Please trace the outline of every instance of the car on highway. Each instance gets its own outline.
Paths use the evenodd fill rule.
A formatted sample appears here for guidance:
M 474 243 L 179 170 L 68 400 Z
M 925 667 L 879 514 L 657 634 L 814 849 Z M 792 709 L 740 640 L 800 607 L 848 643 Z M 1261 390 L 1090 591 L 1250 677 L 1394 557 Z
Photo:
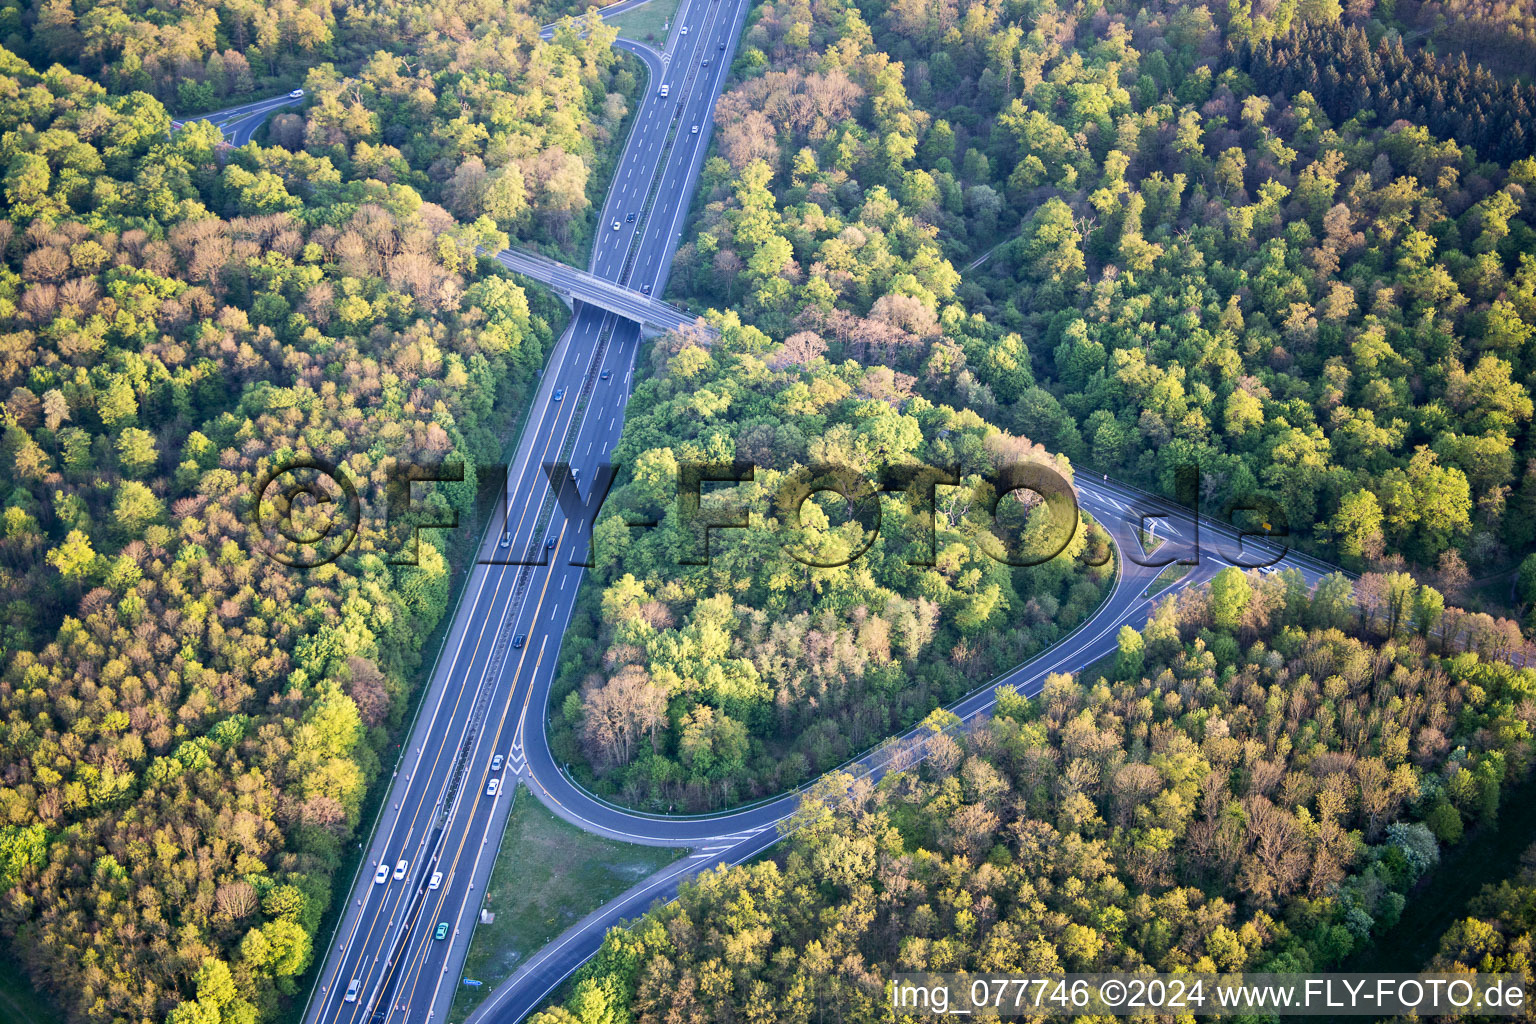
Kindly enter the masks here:
M 651 286 L 648 282 L 647 284 L 642 285 L 641 290 L 643 294 L 647 295 L 651 295 Z
M 718 49 L 721 51 L 725 51 L 727 43 L 723 41 L 718 44 Z
M 509 532 L 504 532 L 501 536 L 498 547 L 505 549 L 509 547 L 510 545 L 511 536 Z
M 557 541 L 556 537 L 549 537 L 546 541 L 546 549 L 550 550 L 555 548 Z
M 302 98 L 305 94 L 303 88 L 296 88 L 288 94 L 289 98 Z
M 691 134 L 697 135 L 699 132 L 699 125 L 693 125 L 691 129 Z
M 494 772 L 499 772 L 502 768 L 504 761 L 503 755 L 497 754 L 493 756 L 491 764 L 491 770 Z
M 663 84 L 660 88 L 659 93 L 660 97 L 665 98 L 669 95 L 669 84 Z
M 633 212 L 629 212 L 626 217 L 626 222 L 634 223 L 637 215 Z
M 402 859 L 397 862 L 394 871 L 394 880 L 403 880 L 407 874 L 408 868 L 408 861 Z
M 521 649 L 526 641 L 526 634 L 519 633 L 515 637 L 513 643 L 513 649 Z
M 612 223 L 612 230 L 616 231 L 620 230 L 621 224 L 616 218 Z
M 429 882 L 428 890 L 436 890 L 440 888 L 443 879 L 443 875 L 441 871 L 434 871 Z
M 683 26 L 680 31 L 680 36 L 687 36 L 689 32 L 689 26 Z
M 388 880 L 389 870 L 387 866 L 381 864 L 377 869 L 375 875 L 375 884 L 382 884 Z
M 449 924 L 445 921 L 439 923 L 434 933 L 435 939 L 440 941 L 447 937 L 449 929 Z
M 349 984 L 345 997 L 345 1001 L 351 1003 L 357 1002 L 360 988 L 360 979 L 354 977 Z
M 710 58 L 703 58 L 701 66 L 704 67 L 708 67 L 710 63 Z
M 564 392 L 564 388 L 556 388 L 552 395 L 552 401 L 556 402 L 560 402 L 563 400 Z
M 611 375 L 611 370 L 607 369 L 602 370 L 600 375 L 600 379 L 605 381 L 610 379 Z
M 488 783 L 486 791 L 486 795 L 490 797 L 495 797 L 499 790 L 499 779 L 493 778 Z

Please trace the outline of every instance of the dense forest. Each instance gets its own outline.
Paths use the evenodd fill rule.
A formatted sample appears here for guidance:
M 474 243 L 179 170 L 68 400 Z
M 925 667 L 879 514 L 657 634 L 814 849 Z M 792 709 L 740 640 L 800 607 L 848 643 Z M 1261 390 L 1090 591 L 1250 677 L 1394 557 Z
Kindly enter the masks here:
M 1536 63 L 1536 10 L 1529 0 L 1390 0 L 1379 6 L 1378 14 L 1409 36 L 1425 35 L 1436 50 L 1447 53 L 1457 52 L 1475 55 L 1476 60 L 1498 71 L 1520 75 L 1527 74 Z M 1372 0 L 1352 0 L 1351 5 L 1367 3 Z
M 1377 123 L 1392 124 L 1403 118 L 1430 129 L 1436 136 L 1469 142 L 1480 154 L 1503 165 L 1536 152 L 1536 137 L 1526 129 L 1536 111 L 1536 86 L 1508 81 L 1479 66 L 1469 67 L 1464 53 L 1455 64 L 1422 51 L 1410 56 L 1397 39 L 1372 45 L 1364 31 L 1303 26 L 1282 37 L 1234 48 L 1232 64 L 1249 75 L 1258 93 L 1294 95 L 1308 91 L 1335 123 L 1375 112 Z
M 945 256 L 925 207 L 871 175 L 867 190 L 849 175 L 821 174 L 810 148 L 795 158 L 792 186 L 803 200 L 786 215 L 774 166 L 776 126 L 763 113 L 791 118 L 813 132 L 856 131 L 870 89 L 888 90 L 877 129 L 894 131 L 902 117 L 901 69 L 876 52 L 859 55 L 858 13 L 823 32 L 858 74 L 833 71 L 801 82 L 776 70 L 750 76 L 718 101 L 719 148 L 733 159 L 711 158 L 701 185 L 705 212 L 674 264 L 685 296 L 728 307 L 720 342 L 684 335 L 659 342 L 631 401 L 616 460 L 630 480 L 614 492 L 600 527 L 597 576 L 563 650 L 562 677 L 551 706 L 556 753 L 602 793 L 657 810 L 711 808 L 780 791 L 828 770 L 1034 653 L 1072 628 L 1097 604 L 1111 567 L 1097 548 L 1082 560 L 1089 533 L 1047 566 L 1013 570 L 972 539 L 987 526 L 970 484 L 979 471 L 1029 459 L 1071 470 L 1030 435 L 998 428 L 995 415 L 1032 383 L 1026 341 L 967 314 L 955 295 L 960 276 Z M 943 494 L 936 564 L 914 568 L 895 502 L 872 547 L 847 567 L 813 570 L 785 553 L 799 537 L 778 537 L 789 510 L 768 507 L 783 478 L 817 464 L 849 467 L 865 480 L 902 465 L 955 466 L 969 486 Z M 640 535 L 622 523 L 660 518 L 675 487 L 678 461 L 754 462 L 760 476 L 736 497 L 764 512 L 747 538 L 720 537 L 703 571 L 678 564 L 673 529 Z M 1010 503 L 1024 534 L 1047 535 L 1048 509 Z M 795 256 L 821 239 L 825 257 L 802 273 Z M 770 5 L 758 8 L 750 45 L 777 14 Z M 857 535 L 844 508 L 819 514 Z M 749 46 L 737 69 L 753 68 L 763 52 Z M 838 530 L 818 520 L 799 529 Z
M 677 255 L 671 289 L 685 300 L 732 310 L 798 369 L 815 356 L 906 382 L 922 402 L 966 410 L 1027 444 L 1171 493 L 1180 466 L 1198 465 L 1207 507 L 1262 492 L 1278 500 L 1298 541 L 1354 568 L 1413 568 L 1458 602 L 1475 573 L 1505 568 L 1536 539 L 1536 451 L 1528 434 L 1536 325 L 1536 234 L 1526 222 L 1536 166 L 1521 130 L 1536 92 L 1466 64 L 1408 52 L 1362 9 L 1310 4 L 1265 12 L 1237 4 L 1219 22 L 1202 6 L 1064 8 L 1051 2 L 862 5 L 851 0 L 770 0 L 756 8 L 725 96 L 691 234 Z M 626 638 L 615 597 L 588 600 L 593 648 L 570 651 L 556 722 L 562 758 L 587 761 L 591 781 L 627 799 L 695 807 L 772 790 L 826 768 L 957 687 L 932 687 L 917 670 L 911 693 L 848 722 L 795 698 L 807 685 L 763 685 L 746 704 L 778 701 L 777 721 L 744 728 L 727 713 L 731 768 L 710 755 L 699 772 L 685 752 L 721 727 L 687 720 L 700 698 L 721 713 L 718 685 L 694 682 L 710 657 L 678 672 L 672 622 L 691 629 L 692 585 L 660 595 L 651 549 L 622 547 L 602 584 L 634 577 L 630 598 L 667 614 L 666 630 Z M 624 450 L 634 459 L 698 433 L 711 458 L 772 449 L 758 415 L 734 397 L 743 370 L 701 353 L 702 378 L 655 385 L 688 398 L 659 409 L 642 387 Z M 729 618 L 734 660 L 754 662 L 746 615 L 762 608 L 754 599 Z M 747 569 L 710 592 L 737 594 L 755 585 Z M 1464 122 L 1465 146 L 1438 138 Z M 1377 116 L 1344 110 L 1362 97 Z
M 833 365 L 813 331 L 772 346 L 760 330 L 729 321 L 718 342 L 678 334 L 658 341 L 631 399 L 614 463 L 628 468 L 628 482 L 614 489 L 595 530 L 595 573 L 565 641 L 561 676 L 551 703 L 556 757 L 590 766 L 600 790 L 649 807 L 698 809 L 779 792 L 836 766 L 1055 641 L 1097 606 L 1116 569 L 1099 527 L 1078 530 L 1060 555 L 1028 568 L 1003 563 L 1048 558 L 1065 540 L 1047 504 L 1019 493 L 1000 502 L 994 536 L 991 491 L 981 474 L 1032 460 L 1069 475 L 1071 470 L 1026 440 L 999 431 L 971 411 L 929 402 L 912 376 L 848 360 Z M 751 529 L 713 532 L 705 566 L 681 564 L 688 547 L 677 515 L 679 463 L 735 461 L 754 465 L 752 482 L 707 496 L 703 507 L 753 509 Z M 954 467 L 962 487 L 937 489 L 931 510 L 899 492 L 883 499 L 877 531 L 849 509 L 860 495 L 821 494 L 796 507 L 784 488 L 816 481 L 810 466 L 846 467 L 870 482 L 894 467 Z M 1005 550 L 997 536 L 1018 539 L 1018 550 Z M 648 521 L 660 527 L 641 531 L 625 524 Z M 913 302 L 913 316 L 932 312 Z
M 733 306 L 776 339 L 813 329 L 838 357 L 868 358 L 912 375 L 965 360 L 948 393 L 1002 427 L 1082 464 L 1171 493 L 1177 468 L 1198 464 L 1206 508 L 1219 514 L 1227 499 L 1263 491 L 1280 501 L 1295 540 L 1353 568 L 1417 566 L 1454 596 L 1472 575 L 1506 568 L 1536 540 L 1536 478 L 1529 395 L 1536 340 L 1536 233 L 1530 224 L 1536 164 L 1513 124 L 1529 121 L 1532 92 L 1465 63 L 1404 52 L 1364 10 L 1327 3 L 1062 7 L 1049 1 L 858 4 L 850 0 L 771 0 L 759 7 L 735 69 L 741 81 L 720 101 L 717 155 L 706 169 L 697 236 L 680 250 L 674 287 L 695 300 Z M 891 295 L 938 295 L 936 331 L 883 342 L 873 306 Z M 735 183 L 761 163 L 772 202 L 744 203 Z M 963 269 L 957 286 L 933 280 L 935 260 Z
M 504 32 L 413 46 L 408 57 L 379 51 L 353 75 L 341 75 L 328 66 L 311 71 L 306 80 L 309 98 L 302 114 L 284 113 L 272 118 L 268 136 L 275 145 L 258 158 L 259 168 L 302 183 L 312 204 L 329 205 L 326 176 L 310 177 L 316 159 L 329 159 L 342 180 L 360 177 L 407 185 L 469 223 L 485 217 L 524 243 L 542 243 L 573 262 L 584 263 L 597 197 L 607 188 L 617 131 L 629 112 L 639 82 L 611 45 L 616 32 L 595 19 L 563 25 L 553 45 L 532 45 L 537 24 L 515 8 L 496 8 L 507 22 Z
M 1471 576 L 1510 567 L 1536 544 L 1536 166 L 1529 71 L 1534 25 L 1527 0 L 1236 0 L 1221 4 L 967 0 L 764 0 L 752 11 L 671 287 L 712 314 L 720 335 L 675 334 L 648 351 L 616 460 L 628 469 L 597 529 L 594 577 L 566 642 L 553 717 L 556 752 L 603 794 L 661 810 L 718 807 L 800 783 L 926 716 L 925 761 L 874 786 L 834 782 L 807 801 L 772 861 L 712 873 L 608 944 L 545 1023 L 621 1019 L 880 1018 L 882 972 L 923 968 L 1326 967 L 1393 925 L 1407 892 L 1528 767 L 1536 677 L 1497 660 L 1522 642 L 1513 623 L 1457 610 Z M 493 462 L 558 326 L 559 307 L 481 265 L 474 248 L 511 237 L 580 263 L 613 153 L 643 82 L 593 20 L 537 37 L 561 3 L 0 1 L 0 516 L 0 927 L 34 982 L 74 1021 L 248 1024 L 281 1016 L 309 966 L 336 874 L 406 708 L 453 579 L 446 537 L 424 536 L 415 566 L 393 564 L 403 538 L 371 516 L 340 559 L 300 575 L 264 555 L 252 518 L 263 479 L 294 458 L 334 461 L 371 507 L 399 460 Z M 1258 491 L 1277 498 L 1298 541 L 1367 575 L 1306 590 L 1295 576 L 1236 574 L 1164 602 L 1144 632 L 1123 631 L 1113 671 L 1002 699 L 992 720 L 962 731 L 931 710 L 1052 642 L 1095 607 L 1112 567 L 1094 530 L 1048 564 L 1013 569 L 988 555 L 986 488 L 941 491 L 930 565 L 917 512 L 888 495 L 879 537 L 850 565 L 810 568 L 787 545 L 846 558 L 865 543 L 848 501 L 785 506 L 778 487 L 816 464 L 879 469 L 951 464 L 967 480 L 1016 459 L 1109 472 L 1171 493 L 1176 469 L 1198 463 L 1207 507 Z M 705 500 L 756 507 L 749 530 L 718 535 L 707 567 L 677 567 L 676 466 L 734 459 L 756 462 L 757 478 Z M 1529 968 L 1525 880 L 1488 897 L 1444 940 L 1443 961 Z M 307 96 L 236 151 L 203 122 L 173 133 L 171 119 L 299 87 Z M 1046 509 L 1008 501 L 1001 517 L 1021 544 L 1039 542 Z M 468 510 L 474 472 L 426 500 Z M 1536 607 L 1536 562 L 1527 561 L 1515 594 Z
M 0 49 L 0 150 L 6 211 L 0 225 L 0 475 L 4 496 L 0 580 L 0 926 L 31 978 L 73 1021 L 247 1022 L 277 1018 L 309 967 L 339 865 L 417 682 L 424 648 L 451 597 L 447 535 L 425 532 L 409 566 L 404 522 L 385 523 L 386 480 L 399 462 L 464 461 L 465 481 L 428 488 L 417 503 L 472 511 L 476 465 L 496 462 L 565 310 L 479 264 L 474 246 L 520 240 L 572 246 L 582 231 L 589 168 L 600 168 L 636 83 L 606 42 L 566 28 L 545 44 L 526 9 L 497 6 L 471 39 L 461 29 L 475 8 L 184 5 L 160 19 L 147 10 L 65 2 L 8 18 L 19 53 Z M 351 73 L 311 67 L 306 109 L 275 119 L 263 143 L 231 151 L 206 122 L 172 133 L 170 110 L 210 66 L 252 65 L 279 76 L 344 43 L 355 57 L 366 42 L 411 50 L 409 56 L 380 51 Z M 254 524 L 270 474 L 308 458 L 331 463 L 362 499 L 358 534 L 338 559 L 301 573 L 266 553 L 299 556 Z M 218 97 L 255 87 L 241 78 Z
M 1404 576 L 1328 577 L 1311 592 L 1295 571 L 1263 576 L 1228 569 L 1210 584 L 1163 600 L 1145 630 L 1122 629 L 1116 663 L 1104 675 L 1052 676 L 1034 700 L 1003 691 L 994 716 L 958 730 L 936 718 L 920 764 L 877 784 L 837 776 L 805 799 L 771 860 L 708 872 L 628 928 L 612 930 L 598 956 L 579 973 L 568 1002 L 533 1018 L 539 1024 L 756 1020 L 770 1006 L 775 1021 L 893 1020 L 883 981 L 894 971 L 1322 970 L 1395 925 L 1410 885 L 1428 874 L 1469 825 L 1497 815 L 1502 791 L 1530 767 L 1536 670 L 1515 670 L 1497 659 L 1497 639 L 1462 652 L 1425 639 L 1439 596 Z
M 406 186 L 468 222 L 485 215 L 524 242 L 545 243 L 562 256 L 577 258 L 590 229 L 591 196 L 606 187 L 615 131 L 627 116 L 638 85 L 635 72 L 611 45 L 616 32 L 595 18 L 563 21 L 551 46 L 538 42 L 539 16 L 552 21 L 555 12 L 516 4 L 389 5 L 179 4 L 175 17 L 147 18 L 143 12 L 82 0 L 78 17 L 67 0 L 43 4 L 16 48 L 39 68 L 59 59 L 116 93 L 150 93 L 179 115 L 197 114 L 303 85 L 309 95 L 302 109 L 276 113 L 263 131 L 271 147 L 247 148 L 236 158 L 252 176 L 241 181 L 237 211 L 248 215 L 344 203 L 343 185 L 361 179 Z
M 519 63 L 538 52 L 534 44 L 539 26 L 604 3 L 576 4 L 546 0 L 526 5 L 469 0 L 448 5 L 384 0 L 361 4 L 316 0 L 190 0 L 172 5 L 130 0 L 8 0 L 0 9 L 0 43 L 41 68 L 55 62 L 68 65 L 116 93 L 146 92 L 160 100 L 176 115 L 189 115 L 269 96 L 303 83 L 309 70 L 327 64 L 352 68 L 376 59 L 379 51 L 444 67 L 452 63 L 472 78 L 504 61 Z M 609 48 L 606 39 L 599 37 L 593 56 Z

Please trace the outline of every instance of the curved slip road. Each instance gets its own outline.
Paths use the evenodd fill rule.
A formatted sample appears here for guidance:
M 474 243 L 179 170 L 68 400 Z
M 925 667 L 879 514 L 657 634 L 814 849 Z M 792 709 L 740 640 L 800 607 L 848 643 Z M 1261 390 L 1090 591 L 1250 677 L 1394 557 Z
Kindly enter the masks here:
M 509 790 L 527 769 L 530 748 L 543 748 L 542 707 L 532 696 L 546 694 L 582 571 L 568 563 L 586 550 L 587 515 L 564 516 L 542 466 L 564 458 L 580 473 L 577 499 L 584 513 L 593 500 L 592 479 L 619 436 L 641 334 L 637 323 L 579 303 L 572 324 L 552 352 L 508 475 L 505 529 L 489 530 L 465 586 L 372 838 L 306 1009 L 305 1021 L 350 1024 L 444 1020 L 510 806 L 510 792 L 489 790 L 493 778 Z M 661 294 L 711 133 L 713 111 L 747 8 L 747 0 L 685 0 L 666 55 L 637 44 L 622 44 L 645 62 L 652 76 L 618 163 L 599 223 L 589 270 L 607 280 Z M 493 777 L 490 765 L 498 755 L 505 764 Z
M 536 1007 L 555 983 L 594 953 L 607 927 L 674 893 L 680 879 L 704 866 L 746 860 L 775 842 L 800 796 L 796 793 L 712 818 L 644 815 L 605 803 L 576 786 L 554 763 L 545 734 L 546 707 L 562 638 L 583 573 L 569 562 L 585 555 L 596 473 L 619 438 L 641 334 L 636 322 L 579 303 L 575 317 L 552 353 L 508 476 L 505 526 L 489 529 L 465 587 L 356 881 L 305 1013 L 306 1024 L 381 1024 L 445 1020 L 518 780 L 563 817 L 591 831 L 633 842 L 695 847 L 697 852 L 595 912 L 540 953 L 489 998 L 473 1018 L 513 1022 Z M 644 60 L 651 76 L 602 210 L 589 269 L 604 280 L 661 295 L 711 134 L 713 109 L 745 18 L 749 0 L 684 0 L 665 53 L 623 40 L 618 44 Z M 1076 489 L 1082 508 L 1108 526 L 1122 559 L 1116 586 L 1097 613 L 1067 639 L 952 707 L 963 719 L 987 712 L 1001 683 L 1033 694 L 1049 672 L 1078 670 L 1112 650 L 1121 624 L 1142 625 L 1151 603 L 1140 595 L 1160 570 L 1126 557 L 1138 548 L 1125 511 L 1135 496 L 1108 482 L 1078 479 Z M 571 514 L 557 502 L 543 466 L 567 459 L 580 478 L 561 485 Z M 849 766 L 848 771 L 877 777 L 888 768 L 893 748 L 884 746 Z M 1176 526 L 1160 556 L 1190 545 L 1192 525 Z M 1220 565 L 1204 559 L 1181 586 L 1207 577 Z

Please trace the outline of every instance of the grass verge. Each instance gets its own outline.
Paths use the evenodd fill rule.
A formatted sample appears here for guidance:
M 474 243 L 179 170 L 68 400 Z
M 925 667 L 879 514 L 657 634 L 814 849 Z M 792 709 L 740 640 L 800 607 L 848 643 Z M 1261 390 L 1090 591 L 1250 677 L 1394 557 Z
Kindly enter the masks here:
M 650 2 L 610 19 L 604 19 L 619 30 L 619 34 L 627 38 L 648 43 L 660 47 L 665 45 L 670 23 L 679 6 L 679 0 L 650 0 Z
M 491 924 L 477 924 L 465 964 L 463 977 L 484 982 L 480 988 L 460 987 L 448 1019 L 460 1022 L 526 959 L 584 916 L 686 853 L 681 849 L 633 845 L 590 835 L 552 814 L 534 797 L 520 786 L 482 906 L 496 916 Z
M 1167 566 L 1162 571 L 1143 592 L 1143 597 L 1151 597 L 1171 587 L 1191 572 L 1194 566 L 1174 562 Z

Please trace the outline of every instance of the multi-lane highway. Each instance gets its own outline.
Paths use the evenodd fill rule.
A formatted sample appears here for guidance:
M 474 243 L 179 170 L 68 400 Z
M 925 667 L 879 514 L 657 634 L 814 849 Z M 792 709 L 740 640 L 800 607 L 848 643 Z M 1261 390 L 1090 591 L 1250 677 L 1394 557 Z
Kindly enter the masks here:
M 641 331 L 636 322 L 584 304 L 551 355 L 509 472 L 506 525 L 489 531 L 457 609 L 360 872 L 310 1001 L 305 1019 L 316 1024 L 444 1020 L 519 774 L 527 775 L 529 751 L 543 750 L 543 704 L 581 576 L 571 557 L 586 550 L 586 517 L 566 519 L 541 466 L 564 457 L 575 468 L 580 500 L 591 501 L 593 476 L 618 438 Z M 746 12 L 747 0 L 684 0 L 666 54 L 634 46 L 652 72 L 598 224 L 590 273 L 642 293 L 661 293 L 710 135 L 713 110 Z M 540 566 L 508 564 L 518 561 L 546 561 Z M 660 835 L 650 842 L 677 843 Z
M 731 813 L 691 817 L 644 815 L 603 802 L 575 785 L 558 768 L 545 741 L 544 724 L 550 674 L 535 675 L 519 751 L 527 759 L 524 780 L 557 813 L 589 831 L 633 842 L 688 845 L 698 852 L 659 873 L 576 924 L 533 957 L 471 1013 L 466 1024 L 514 1024 L 539 1007 L 560 982 L 596 952 L 609 928 L 644 911 L 655 900 L 673 898 L 681 881 L 709 866 L 744 863 L 777 841 L 802 797 L 799 791 Z M 1115 650 L 1121 626 L 1142 627 L 1156 602 L 1177 589 L 1205 582 L 1226 566 L 1260 567 L 1259 572 L 1298 570 L 1311 586 L 1332 568 L 1251 539 L 1241 540 L 1229 525 L 1191 516 L 1169 503 L 1106 480 L 1079 475 L 1073 484 L 1081 508 L 1105 527 L 1111 537 L 1119 570 L 1113 589 L 1093 616 L 1056 645 L 948 708 L 966 724 L 991 712 L 1001 686 L 1032 697 L 1039 692 L 1048 674 L 1080 670 Z M 873 779 L 926 755 L 925 729 L 918 727 L 846 765 L 844 772 Z M 1194 562 L 1189 574 L 1172 586 L 1147 597 L 1146 591 L 1169 562 L 1188 559 Z M 1138 531 L 1154 524 L 1164 543 L 1150 556 L 1143 553 Z
M 593 953 L 608 925 L 673 892 L 680 877 L 707 864 L 743 861 L 772 843 L 799 799 L 794 793 L 730 814 L 711 817 L 646 816 L 604 803 L 573 784 L 555 764 L 545 737 L 546 706 L 562 637 L 581 581 L 580 557 L 585 553 L 597 473 L 619 436 L 641 334 L 639 322 L 581 303 L 575 318 L 550 358 L 509 472 L 505 522 L 487 532 L 393 779 L 382 814 L 305 1013 L 308 1024 L 386 1024 L 445 1020 L 516 784 L 522 780 L 557 813 L 589 830 L 633 842 L 697 847 L 697 853 L 579 923 L 487 999 L 475 1018 L 514 1022 L 539 1004 L 556 982 Z M 592 278 L 641 295 L 661 295 L 711 133 L 712 113 L 750 0 L 683 0 L 664 53 L 622 41 L 652 73 L 603 207 L 589 269 Z M 1096 615 L 1061 643 L 999 681 L 1033 694 L 1048 673 L 1080 668 L 1112 650 L 1121 624 L 1141 625 L 1151 605 L 1142 592 L 1160 570 L 1127 557 L 1138 548 L 1128 511 L 1136 497 L 1105 481 L 1077 480 L 1082 507 L 1109 527 L 1121 557 L 1116 587 Z M 573 466 L 575 501 L 558 502 L 543 467 L 563 459 Z M 984 713 L 996 702 L 991 684 L 953 708 L 963 719 Z M 893 747 L 884 747 L 848 770 L 877 776 L 889 766 Z M 1193 540 L 1189 523 L 1174 530 L 1163 551 L 1178 552 Z M 1207 557 L 1187 581 L 1207 579 L 1220 566 Z M 598 287 L 583 277 L 567 290 Z

